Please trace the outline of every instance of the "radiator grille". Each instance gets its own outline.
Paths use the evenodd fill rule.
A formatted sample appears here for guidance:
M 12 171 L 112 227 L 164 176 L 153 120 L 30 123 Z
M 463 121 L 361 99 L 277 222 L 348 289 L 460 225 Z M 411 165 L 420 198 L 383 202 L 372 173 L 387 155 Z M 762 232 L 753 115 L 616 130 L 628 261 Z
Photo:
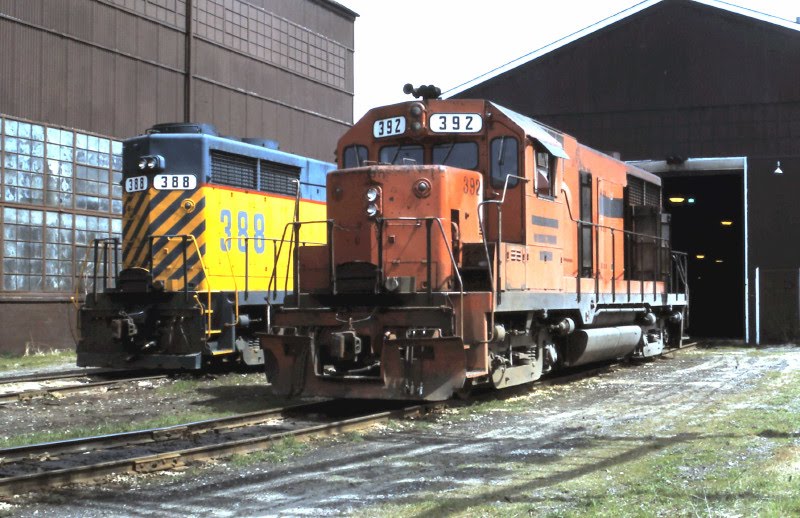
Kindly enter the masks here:
M 661 196 L 660 187 L 633 176 L 628 176 L 627 197 L 628 195 L 628 205 L 660 207 L 660 198 Z
M 293 196 L 297 193 L 297 185 L 291 181 L 300 179 L 300 168 L 293 166 L 267 161 L 261 161 L 260 180 L 260 190 L 263 191 Z
M 211 151 L 211 170 L 212 174 L 211 181 L 218 184 L 226 185 L 248 189 L 256 189 L 256 173 L 258 160 L 254 158 L 244 157 L 216 151 Z

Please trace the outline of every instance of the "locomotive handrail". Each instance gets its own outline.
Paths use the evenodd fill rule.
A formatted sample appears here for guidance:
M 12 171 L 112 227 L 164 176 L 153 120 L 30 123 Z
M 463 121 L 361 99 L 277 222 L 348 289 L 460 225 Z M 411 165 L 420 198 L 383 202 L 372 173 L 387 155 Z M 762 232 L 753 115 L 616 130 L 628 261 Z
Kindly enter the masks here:
M 196 237 L 192 234 L 166 234 L 162 235 L 149 235 L 149 242 L 150 271 L 153 272 L 153 243 L 155 239 L 163 238 L 169 241 L 180 238 L 182 242 L 184 286 L 183 284 L 184 297 L 188 302 L 188 272 L 186 248 L 187 241 L 191 241 L 197 253 L 204 279 L 206 284 L 207 308 L 207 324 L 206 333 L 209 334 L 213 332 L 212 327 L 212 316 L 211 309 L 212 295 L 211 284 L 200 248 L 197 242 Z M 194 299 L 198 300 L 196 294 Z
M 119 271 L 119 254 L 120 242 L 119 238 L 98 238 L 92 240 L 93 254 L 93 262 L 92 291 L 93 297 L 97 295 L 98 266 L 99 258 L 99 249 L 102 242 L 103 246 L 103 290 L 108 289 L 108 282 L 109 278 L 108 269 L 108 247 L 113 244 L 114 256 L 114 275 L 116 276 Z
M 477 207 L 479 225 L 487 263 L 487 270 L 492 296 L 492 300 L 490 318 L 490 337 L 484 342 L 478 343 L 489 343 L 494 341 L 494 331 L 495 310 L 496 302 L 500 300 L 501 284 L 499 262 L 499 256 L 502 239 L 502 204 L 504 203 L 510 179 L 514 178 L 527 183 L 529 179 L 525 177 L 508 174 L 505 179 L 502 195 L 500 200 L 485 200 L 479 203 Z M 498 216 L 497 227 L 497 237 L 495 245 L 494 261 L 491 259 L 488 248 L 487 235 L 484 225 L 483 207 L 487 204 L 492 204 L 496 206 Z M 496 284 L 492 269 L 497 268 Z
M 643 238 L 655 242 L 666 243 L 668 249 L 673 252 L 668 239 L 650 234 L 644 234 L 600 224 L 575 218 L 572 213 L 569 199 L 564 188 L 560 189 L 564 196 L 570 220 L 578 225 L 579 232 L 586 225 L 595 228 L 595 242 L 599 242 L 598 232 L 602 229 L 610 231 L 612 236 L 612 300 L 615 296 L 615 285 L 616 281 L 615 274 L 616 250 L 614 246 L 614 233 L 619 232 L 624 235 Z M 656 284 L 661 272 L 661 255 L 660 250 L 656 254 L 656 266 L 653 270 L 653 293 L 654 301 L 657 296 Z M 595 246 L 596 259 L 594 264 L 595 276 L 596 297 L 599 298 L 599 278 L 598 247 Z M 576 279 L 578 302 L 581 297 L 581 260 L 579 260 Z M 642 272 L 640 276 L 640 297 L 644 301 L 644 281 Z M 630 301 L 630 277 L 626 277 L 628 298 Z M 582 239 L 578 238 L 578 245 L 579 249 L 578 254 L 581 258 Z M 668 286 L 672 287 L 672 277 L 671 272 L 667 274 L 669 278 Z
M 287 259 L 287 266 L 294 258 L 293 279 L 293 293 L 299 306 L 299 259 L 295 251 L 300 245 L 319 244 L 314 242 L 304 242 L 299 240 L 299 231 L 302 225 L 326 223 L 327 227 L 327 238 L 329 249 L 329 273 L 332 285 L 333 294 L 336 294 L 336 284 L 334 272 L 333 253 L 334 248 L 333 231 L 334 227 L 341 228 L 331 219 L 325 220 L 315 220 L 302 222 L 296 221 L 286 224 L 284 228 L 275 260 L 276 266 L 280 258 L 288 229 L 291 226 L 293 230 L 293 244 L 294 246 Z M 268 293 L 273 290 L 273 281 L 275 283 L 273 297 L 277 295 L 277 268 L 274 268 L 268 286 Z M 284 291 L 288 291 L 288 274 L 285 280 Z M 269 312 L 270 304 L 269 299 L 267 302 Z
M 446 248 L 458 282 L 460 298 L 459 320 L 461 337 L 464 336 L 464 293 L 463 281 L 459 271 L 457 262 L 451 248 L 444 230 L 441 218 L 435 217 L 396 217 L 392 218 L 376 218 L 378 230 L 378 241 L 379 267 L 380 277 L 378 281 L 381 282 L 383 277 L 383 222 L 400 221 L 419 222 L 426 221 L 427 277 L 427 289 L 429 300 L 432 295 L 432 268 L 431 263 L 432 255 L 431 228 L 434 221 L 437 223 L 441 235 Z

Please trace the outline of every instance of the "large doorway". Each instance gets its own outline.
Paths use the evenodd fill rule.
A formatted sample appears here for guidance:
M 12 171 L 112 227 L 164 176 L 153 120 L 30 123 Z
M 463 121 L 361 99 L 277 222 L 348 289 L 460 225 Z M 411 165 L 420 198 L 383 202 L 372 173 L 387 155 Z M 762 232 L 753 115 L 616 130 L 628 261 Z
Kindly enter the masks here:
M 694 159 L 679 165 L 668 165 L 663 162 L 643 162 L 635 164 L 662 176 L 663 208 L 671 214 L 672 249 L 688 253 L 690 303 L 690 317 L 687 332 L 692 338 L 722 338 L 745 339 L 748 326 L 746 268 L 746 194 L 745 189 L 746 163 L 745 159 Z

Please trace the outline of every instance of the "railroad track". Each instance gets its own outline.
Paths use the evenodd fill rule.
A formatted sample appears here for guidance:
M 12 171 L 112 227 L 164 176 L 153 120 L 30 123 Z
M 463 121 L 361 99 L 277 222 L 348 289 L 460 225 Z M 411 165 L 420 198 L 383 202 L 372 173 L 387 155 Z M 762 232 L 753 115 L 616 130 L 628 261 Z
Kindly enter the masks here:
M 421 415 L 443 404 L 423 404 L 359 414 L 322 423 L 303 421 L 295 424 L 286 420 L 293 414 L 314 412 L 322 403 L 292 406 L 169 427 L 10 448 L 0 449 L 0 496 L 6 496 L 68 484 L 93 481 L 113 474 L 149 472 L 176 468 L 190 462 L 206 460 L 265 449 L 276 442 L 290 437 L 302 440 L 361 429 L 385 421 Z
M 5 378 L 0 381 L 0 386 L 21 383 L 39 383 L 87 379 L 100 375 L 107 376 L 114 378 L 97 381 L 88 381 L 64 385 L 42 386 L 34 389 L 30 389 L 0 393 L 0 405 L 17 401 L 23 401 L 60 394 L 69 394 L 82 392 L 105 387 L 110 387 L 126 383 L 154 380 L 168 378 L 169 374 L 156 374 L 134 377 L 124 377 L 127 373 L 116 371 L 86 374 L 64 373 L 53 375 L 43 375 L 13 378 Z
M 306 415 L 322 413 L 325 405 L 336 402 L 323 402 L 290 406 L 173 426 L 0 449 L 0 497 L 75 483 L 91 482 L 113 474 L 142 473 L 178 468 L 188 463 L 262 450 L 283 439 L 292 438 L 303 440 L 361 429 L 386 421 L 421 415 L 453 403 L 449 402 L 421 404 L 360 414 L 323 422 L 287 421 L 293 415 Z M 602 365 L 580 368 L 544 379 L 518 389 L 527 391 L 538 386 L 564 384 L 612 371 L 619 361 Z M 518 395 L 518 390 L 513 389 L 473 396 L 472 402 Z M 669 351 L 675 352 L 696 346 L 697 341 Z

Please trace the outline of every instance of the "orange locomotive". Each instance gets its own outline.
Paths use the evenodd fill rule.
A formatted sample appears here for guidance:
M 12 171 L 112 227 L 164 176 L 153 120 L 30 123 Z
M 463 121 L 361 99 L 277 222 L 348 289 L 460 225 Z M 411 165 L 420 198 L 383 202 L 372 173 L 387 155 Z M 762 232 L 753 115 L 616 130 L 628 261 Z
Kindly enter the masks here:
M 294 226 L 327 225 L 327 246 L 295 246 L 295 291 L 272 317 L 272 330 L 261 337 L 269 381 L 277 394 L 364 398 L 441 400 L 474 386 L 506 387 L 533 381 L 549 370 L 627 356 L 648 357 L 680 344 L 688 303 L 685 255 L 670 251 L 668 215 L 661 212 L 660 178 L 579 144 L 575 139 L 487 100 L 437 100 L 438 88 L 405 89 L 423 99 L 371 110 L 340 139 L 337 152 L 340 169 L 327 175 L 327 221 L 297 222 Z

